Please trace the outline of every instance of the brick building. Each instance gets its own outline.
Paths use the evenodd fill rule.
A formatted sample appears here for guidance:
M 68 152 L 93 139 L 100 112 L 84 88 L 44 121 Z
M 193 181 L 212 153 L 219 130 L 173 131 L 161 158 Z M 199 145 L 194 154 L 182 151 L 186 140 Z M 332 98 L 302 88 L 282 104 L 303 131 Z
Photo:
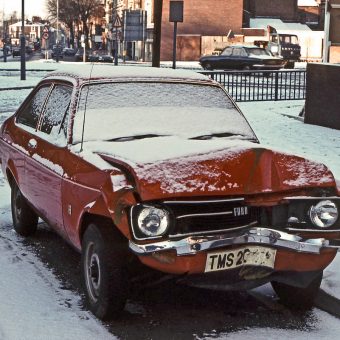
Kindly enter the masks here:
M 252 17 L 268 17 L 279 18 L 285 21 L 298 21 L 299 17 L 297 0 L 244 0 L 244 8 L 245 12 Z
M 230 29 L 235 33 L 240 33 L 242 27 L 243 5 L 243 0 L 184 0 L 184 23 L 178 23 L 177 56 L 177 60 L 197 60 L 201 55 L 201 36 L 226 36 Z M 173 23 L 169 23 L 169 6 L 170 0 L 163 0 L 162 32 L 161 51 L 161 60 L 172 60 L 173 31 Z

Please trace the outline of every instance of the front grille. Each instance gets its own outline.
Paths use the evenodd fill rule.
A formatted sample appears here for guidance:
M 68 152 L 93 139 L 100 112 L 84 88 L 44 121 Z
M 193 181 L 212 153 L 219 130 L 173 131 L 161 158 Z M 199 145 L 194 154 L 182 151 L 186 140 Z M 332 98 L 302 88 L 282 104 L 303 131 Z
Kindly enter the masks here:
M 205 232 L 223 230 L 237 228 L 259 220 L 259 209 L 255 207 L 249 207 L 245 205 L 243 199 L 228 199 L 226 200 L 196 201 L 170 201 L 164 202 L 164 204 L 174 217 L 175 223 L 170 234 L 172 236 L 180 234 L 186 234 L 200 232 Z

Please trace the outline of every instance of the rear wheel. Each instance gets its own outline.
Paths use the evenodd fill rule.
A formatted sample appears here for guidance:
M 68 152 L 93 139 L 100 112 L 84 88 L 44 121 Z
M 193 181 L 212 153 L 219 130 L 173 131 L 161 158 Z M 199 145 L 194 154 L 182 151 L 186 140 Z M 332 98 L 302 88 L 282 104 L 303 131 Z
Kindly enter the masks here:
M 23 236 L 29 236 L 35 233 L 37 229 L 38 220 L 38 216 L 28 204 L 26 199 L 25 199 L 16 183 L 14 183 L 12 187 L 11 196 L 11 207 L 13 224 L 15 231 L 19 234 Z
M 289 308 L 302 310 L 311 308 L 318 293 L 322 280 L 323 272 L 321 271 L 313 280 L 308 286 L 303 288 L 291 286 L 284 283 L 272 281 L 271 283 L 273 288 L 275 292 L 278 296 L 283 304 Z
M 99 223 L 91 223 L 85 232 L 82 243 L 82 257 L 81 262 L 87 300 L 89 308 L 98 318 L 104 320 L 118 317 L 124 308 L 127 297 L 127 272 L 125 266 L 127 255 L 127 245 L 116 238 L 112 225 L 99 225 Z

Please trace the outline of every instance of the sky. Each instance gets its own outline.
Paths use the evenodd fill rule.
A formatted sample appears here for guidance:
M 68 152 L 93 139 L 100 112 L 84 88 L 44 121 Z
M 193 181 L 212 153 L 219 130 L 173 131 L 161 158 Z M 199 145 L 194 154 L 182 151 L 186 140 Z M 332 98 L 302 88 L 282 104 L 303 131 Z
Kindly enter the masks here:
M 26 15 L 30 18 L 33 16 L 39 16 L 46 17 L 47 13 L 46 6 L 45 7 L 46 0 L 24 0 L 25 11 Z M 4 10 L 5 16 L 5 17 L 9 15 L 15 11 L 17 11 L 19 16 L 21 17 L 21 12 L 22 0 L 0 0 L 0 10 L 1 14 Z
M 103 340 L 116 339 L 115 335 L 109 334 L 105 326 L 90 313 L 81 308 L 81 297 L 76 293 L 65 289 L 49 268 L 39 260 L 39 258 L 24 245 L 21 238 L 13 231 L 10 207 L 10 189 L 0 170 L 0 315 L 0 340 L 55 340 L 92 339 Z M 340 179 L 340 131 L 313 125 L 304 124 L 297 117 L 304 103 L 303 101 L 280 101 L 276 102 L 252 102 L 239 104 L 261 142 L 274 148 L 282 148 L 282 141 L 287 152 L 293 152 L 312 159 L 321 160 L 329 166 L 336 176 Z M 208 340 L 216 339 L 249 340 L 255 339 L 262 340 L 275 339 L 314 340 L 324 339 L 339 340 L 340 320 L 314 307 L 311 312 L 314 326 L 292 331 L 289 327 L 280 328 L 262 327 L 250 327 L 230 333 L 218 333 L 214 328 L 202 338 L 192 338 Z M 15 110 L 28 94 L 29 90 L 19 91 L 0 91 L 0 123 Z M 321 289 L 340 299 L 340 252 L 333 263 L 325 271 Z M 0 75 L 0 89 L 23 85 L 23 81 L 19 81 L 19 76 L 11 72 L 2 71 Z M 64 63 L 42 62 L 27 62 L 27 69 L 62 69 Z M 257 289 L 258 294 L 265 296 L 272 296 L 273 292 L 268 284 Z M 25 85 L 33 85 L 40 80 L 34 72 L 29 72 Z M 126 309 L 133 319 L 133 313 L 144 313 L 138 304 L 134 309 L 128 304 Z M 19 69 L 19 61 L 5 64 L 1 63 L 1 68 Z M 18 327 L 18 315 L 20 315 L 20 327 Z

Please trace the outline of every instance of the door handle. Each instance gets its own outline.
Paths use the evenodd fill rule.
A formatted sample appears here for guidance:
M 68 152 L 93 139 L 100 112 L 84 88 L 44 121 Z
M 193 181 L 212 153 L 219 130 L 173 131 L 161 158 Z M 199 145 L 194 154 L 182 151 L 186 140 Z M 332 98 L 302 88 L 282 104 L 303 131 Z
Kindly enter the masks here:
M 37 147 L 37 141 L 34 139 L 30 139 L 28 143 L 28 147 L 32 149 L 36 149 Z

